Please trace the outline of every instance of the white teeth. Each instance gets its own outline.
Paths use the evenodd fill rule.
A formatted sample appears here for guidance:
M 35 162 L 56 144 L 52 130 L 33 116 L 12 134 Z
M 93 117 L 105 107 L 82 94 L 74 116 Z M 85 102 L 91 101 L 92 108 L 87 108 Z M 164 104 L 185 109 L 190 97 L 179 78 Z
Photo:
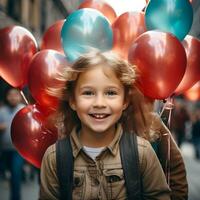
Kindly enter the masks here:
M 102 119 L 108 116 L 107 114 L 92 114 L 92 116 L 98 119 Z

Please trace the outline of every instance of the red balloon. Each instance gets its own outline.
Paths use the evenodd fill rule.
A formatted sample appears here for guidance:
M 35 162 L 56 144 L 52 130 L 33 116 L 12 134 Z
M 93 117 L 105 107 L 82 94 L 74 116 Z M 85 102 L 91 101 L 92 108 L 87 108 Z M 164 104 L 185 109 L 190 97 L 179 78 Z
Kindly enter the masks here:
M 36 105 L 28 105 L 20 110 L 15 116 L 12 122 L 11 129 L 11 135 L 12 141 L 18 151 L 25 159 L 36 167 L 40 168 L 42 158 L 47 148 L 52 144 L 56 142 L 57 138 L 57 130 L 56 128 L 52 126 L 52 123 L 48 123 L 48 121 L 46 117 L 37 109 Z
M 35 39 L 31 33 L 26 29 L 22 27 L 18 26 L 11 26 L 0 30 L 0 47 L 1 51 L 0 56 L 0 71 L 1 77 L 7 81 L 12 86 L 17 88 L 22 89 L 23 87 L 27 82 L 27 76 L 29 64 L 34 54 L 36 53 L 37 49 L 37 44 Z
M 199 101 L 200 99 L 200 82 L 198 82 L 189 89 L 183 93 L 184 97 L 188 100 L 193 101 Z
M 67 61 L 65 56 L 58 52 L 53 50 L 41 50 L 43 51 L 38 52 L 33 58 L 30 64 L 30 67 L 28 75 L 28 86 L 31 93 L 33 97 L 38 103 L 40 106 L 44 107 L 50 111 L 55 111 L 57 107 L 59 102 L 57 98 L 49 95 L 47 90 L 52 87 L 57 88 L 55 87 L 59 88 L 62 87 L 64 83 L 61 81 L 57 79 L 58 75 L 61 73 L 65 66 L 66 67 L 70 65 Z
M 157 31 L 149 31 L 144 33 L 136 39 L 129 51 L 129 62 L 137 66 L 139 70 L 140 76 L 138 80 L 138 85 L 141 90 L 145 95 L 154 99 L 164 99 L 170 96 L 174 91 L 182 79 L 186 68 L 186 54 L 184 49 L 182 45 L 176 37 L 171 34 Z
M 61 40 L 61 30 L 65 20 L 60 20 L 58 21 L 49 27 L 45 33 L 42 38 L 41 47 L 41 49 L 52 49 L 57 51 L 63 54 L 64 54 L 64 51 L 62 47 Z
M 187 57 L 187 64 L 185 73 L 182 80 L 178 86 L 175 91 L 175 94 L 180 94 L 192 87 L 196 82 L 200 80 L 200 40 L 192 36 L 187 35 L 183 41 L 182 42 L 183 45 L 185 49 Z
M 84 1 L 80 4 L 79 9 L 86 8 L 91 8 L 95 9 L 99 11 L 109 20 L 111 24 L 113 23 L 117 16 L 114 10 L 109 4 L 104 1 L 98 0 L 86 0 Z
M 131 45 L 137 37 L 146 31 L 145 21 L 144 14 L 143 12 L 126 12 L 119 16 L 113 24 L 112 26 L 113 32 L 113 51 L 117 52 L 119 55 L 125 59 L 128 59 L 128 52 Z

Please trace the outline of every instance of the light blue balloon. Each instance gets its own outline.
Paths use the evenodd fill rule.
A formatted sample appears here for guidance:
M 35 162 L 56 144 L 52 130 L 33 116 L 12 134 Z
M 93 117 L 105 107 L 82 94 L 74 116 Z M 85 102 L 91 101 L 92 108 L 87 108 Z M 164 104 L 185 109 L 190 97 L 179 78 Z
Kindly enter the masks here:
M 193 18 L 193 11 L 192 6 L 189 1 L 190 0 L 150 0 L 145 12 L 145 21 L 147 29 L 150 30 L 157 29 L 165 32 L 169 32 L 175 35 L 179 40 L 183 40 L 184 38 L 190 30 L 192 24 Z
M 98 49 L 101 51 L 106 51 L 111 49 L 113 45 L 113 36 L 112 29 L 106 17 L 97 10 L 88 8 L 84 8 L 76 11 L 69 15 L 63 25 L 61 32 L 61 39 L 63 48 L 67 58 L 69 62 L 73 62 L 82 54 L 88 52 L 94 48 Z

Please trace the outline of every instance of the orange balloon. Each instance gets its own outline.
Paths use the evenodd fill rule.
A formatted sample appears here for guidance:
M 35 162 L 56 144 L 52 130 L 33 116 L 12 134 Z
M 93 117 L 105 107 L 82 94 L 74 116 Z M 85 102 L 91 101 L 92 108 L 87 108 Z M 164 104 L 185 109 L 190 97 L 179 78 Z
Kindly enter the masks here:
M 57 51 L 63 54 L 64 54 L 64 51 L 62 47 L 61 40 L 61 30 L 65 20 L 59 20 L 48 28 L 42 38 L 41 46 L 41 50 L 46 49 L 52 49 Z
M 185 49 L 187 57 L 187 64 L 185 73 L 183 78 L 181 82 L 178 86 L 175 91 L 175 94 L 180 94 L 192 87 L 199 79 L 200 81 L 200 40 L 192 36 L 189 35 L 188 34 L 182 42 L 183 45 Z
M 147 31 L 138 37 L 133 44 L 130 49 L 128 58 L 130 63 L 135 65 L 138 67 L 140 75 L 138 81 L 139 87 L 144 94 L 149 97 L 155 99 L 164 99 L 170 97 L 182 79 L 185 72 L 186 64 L 186 54 L 184 49 L 182 45 L 178 39 L 173 35 L 169 33 L 162 32 L 156 31 Z
M 97 10 L 101 12 L 104 16 L 108 18 L 109 22 L 112 24 L 116 18 L 117 16 L 114 10 L 109 4 L 104 1 L 100 0 L 86 0 L 84 1 L 80 4 L 79 9 L 86 8 L 92 8 Z
M 189 100 L 192 101 L 196 101 L 200 100 L 200 82 L 198 82 L 188 90 L 183 93 L 184 97 Z
M 147 31 L 146 30 L 144 14 L 143 12 L 125 12 L 116 19 L 112 26 L 113 32 L 113 51 L 117 52 L 119 55 L 125 59 L 129 58 L 128 57 L 128 52 L 130 47 L 136 38 L 143 33 Z

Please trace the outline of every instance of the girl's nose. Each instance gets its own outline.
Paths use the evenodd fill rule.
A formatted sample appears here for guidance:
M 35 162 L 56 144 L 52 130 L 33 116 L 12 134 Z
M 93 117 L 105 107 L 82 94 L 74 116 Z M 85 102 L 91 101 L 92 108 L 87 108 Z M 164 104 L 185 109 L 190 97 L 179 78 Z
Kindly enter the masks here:
M 94 100 L 93 105 L 95 107 L 106 107 L 106 100 L 104 96 L 105 95 L 97 95 Z

